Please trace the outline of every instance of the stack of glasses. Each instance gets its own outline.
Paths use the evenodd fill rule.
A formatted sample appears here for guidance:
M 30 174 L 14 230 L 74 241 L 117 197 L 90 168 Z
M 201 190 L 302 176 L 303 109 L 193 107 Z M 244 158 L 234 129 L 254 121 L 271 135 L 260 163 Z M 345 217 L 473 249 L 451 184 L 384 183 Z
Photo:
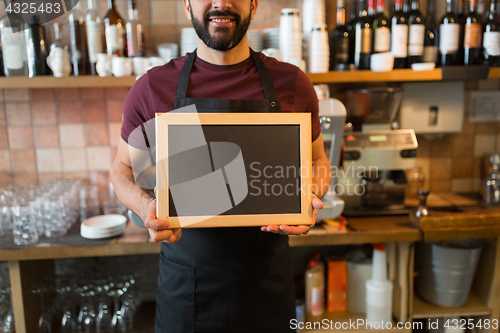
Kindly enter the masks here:
M 328 33 L 326 29 L 326 24 L 319 24 L 313 26 L 312 31 L 309 42 L 308 63 L 308 68 L 309 72 L 314 73 L 325 73 L 329 71 L 329 61 L 330 57 L 329 48 L 328 37 Z

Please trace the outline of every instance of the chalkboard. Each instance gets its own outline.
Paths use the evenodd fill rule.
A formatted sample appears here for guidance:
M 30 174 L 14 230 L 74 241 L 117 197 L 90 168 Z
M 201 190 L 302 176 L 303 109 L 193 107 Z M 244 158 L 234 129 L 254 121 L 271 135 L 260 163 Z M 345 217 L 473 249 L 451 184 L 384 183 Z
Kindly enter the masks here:
M 311 134 L 310 115 L 295 113 L 222 114 L 206 113 L 198 114 L 184 113 L 158 113 L 156 117 L 157 175 L 157 216 L 161 219 L 167 219 L 172 227 L 192 228 L 199 227 L 248 226 L 275 224 L 288 224 L 295 225 L 312 223 L 311 192 Z

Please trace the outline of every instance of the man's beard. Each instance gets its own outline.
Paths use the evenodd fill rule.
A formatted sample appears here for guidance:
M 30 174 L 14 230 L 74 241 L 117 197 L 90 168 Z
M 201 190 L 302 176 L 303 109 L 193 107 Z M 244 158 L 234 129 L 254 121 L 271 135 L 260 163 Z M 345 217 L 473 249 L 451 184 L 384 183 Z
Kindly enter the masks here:
M 240 15 L 231 11 L 227 10 L 223 12 L 219 10 L 215 10 L 204 13 L 203 22 L 194 17 L 192 9 L 190 8 L 192 24 L 199 38 L 209 47 L 218 51 L 226 51 L 230 50 L 239 44 L 245 35 L 251 22 L 251 12 L 247 17 L 242 20 Z M 216 16 L 220 17 L 225 16 L 233 16 L 236 28 L 233 34 L 230 34 L 230 27 L 216 27 L 214 32 L 224 32 L 223 36 L 217 37 L 210 35 L 209 26 L 209 17 Z

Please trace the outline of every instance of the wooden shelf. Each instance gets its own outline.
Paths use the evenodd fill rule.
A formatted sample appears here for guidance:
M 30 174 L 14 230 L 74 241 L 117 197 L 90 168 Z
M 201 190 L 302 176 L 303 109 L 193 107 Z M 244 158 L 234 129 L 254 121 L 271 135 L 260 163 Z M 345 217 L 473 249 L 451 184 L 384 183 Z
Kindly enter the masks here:
M 321 83 L 353 83 L 376 82 L 396 82 L 419 81 L 441 81 L 443 78 L 441 69 L 436 69 L 429 71 L 414 71 L 410 69 L 397 69 L 387 72 L 374 72 L 370 70 L 348 71 L 331 72 L 314 74 L 310 73 L 307 74 L 308 76 L 314 84 Z
M 479 316 L 492 314 L 492 310 L 487 307 L 478 297 L 471 293 L 466 304 L 459 307 L 445 307 L 431 304 L 423 300 L 416 294 L 414 294 L 413 303 L 413 318 L 435 318 L 459 316 Z
M 500 78 L 500 67 L 491 67 L 489 71 L 488 79 Z
M 6 89 L 13 88 L 73 88 L 96 87 L 131 87 L 135 81 L 136 76 L 118 77 L 81 76 L 77 77 L 73 76 L 61 78 L 57 78 L 52 76 L 39 76 L 31 78 L 23 77 L 0 77 L 0 88 Z
M 366 316 L 363 314 L 356 313 L 345 311 L 347 312 L 325 312 L 322 316 L 311 318 L 307 318 L 306 321 L 312 324 L 317 323 L 317 328 L 301 330 L 306 333 L 334 332 L 354 332 L 358 333 L 367 332 L 376 332 L 380 333 L 391 332 L 403 332 L 405 329 L 397 330 L 394 321 L 392 324 L 393 329 L 372 329 L 366 327 Z M 359 319 L 363 321 L 363 325 L 359 325 L 356 329 L 352 326 L 349 328 L 340 328 L 340 326 L 335 327 L 335 323 L 339 323 L 338 325 L 344 324 L 344 327 L 348 327 L 352 323 L 357 323 Z M 321 327 L 318 323 L 325 324 L 326 322 L 326 326 Z

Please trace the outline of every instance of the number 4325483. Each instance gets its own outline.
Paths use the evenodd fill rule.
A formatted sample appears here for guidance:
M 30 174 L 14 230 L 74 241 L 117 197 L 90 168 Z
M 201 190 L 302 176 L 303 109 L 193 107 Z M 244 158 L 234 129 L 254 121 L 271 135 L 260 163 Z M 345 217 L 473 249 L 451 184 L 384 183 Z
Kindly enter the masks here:
M 29 13 L 33 14 L 40 13 L 61 13 L 61 3 L 55 3 L 53 4 L 49 2 L 47 3 L 40 3 L 42 4 L 34 3 L 9 3 L 6 9 L 6 13 L 25 14 Z
M 444 327 L 448 329 L 462 329 L 460 330 L 479 328 L 490 329 L 498 329 L 498 319 L 489 320 L 491 319 L 480 319 L 476 320 L 472 319 L 459 319 L 453 318 L 455 319 L 449 319 L 445 321 Z

